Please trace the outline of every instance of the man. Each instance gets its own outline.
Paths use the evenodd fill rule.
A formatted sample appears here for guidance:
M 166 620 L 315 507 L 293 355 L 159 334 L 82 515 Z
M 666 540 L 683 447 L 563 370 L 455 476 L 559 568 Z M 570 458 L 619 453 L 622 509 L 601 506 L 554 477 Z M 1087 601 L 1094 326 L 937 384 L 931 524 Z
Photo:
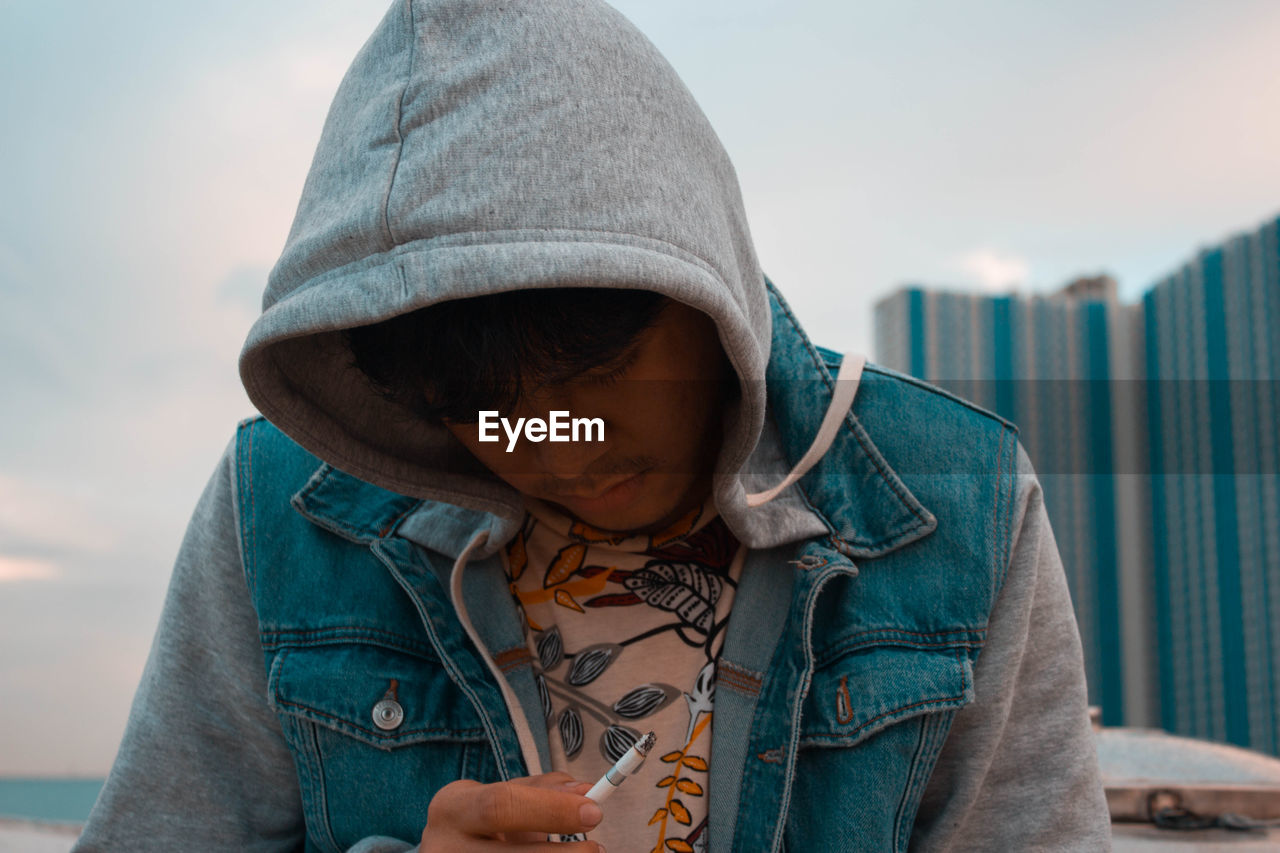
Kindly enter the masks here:
M 1080 642 L 1038 484 L 1009 424 L 925 385 L 812 345 L 755 260 L 732 167 L 693 99 L 651 45 L 613 10 L 592 0 L 405 2 L 394 5 L 343 81 L 326 124 L 294 225 L 241 358 L 241 376 L 262 417 L 243 423 L 194 514 L 122 748 L 78 850 L 553 850 L 547 834 L 586 835 L 554 850 L 1107 850 L 1109 827 L 1087 715 Z M 645 766 L 600 808 L 582 795 L 618 755 L 649 730 L 658 741 Z

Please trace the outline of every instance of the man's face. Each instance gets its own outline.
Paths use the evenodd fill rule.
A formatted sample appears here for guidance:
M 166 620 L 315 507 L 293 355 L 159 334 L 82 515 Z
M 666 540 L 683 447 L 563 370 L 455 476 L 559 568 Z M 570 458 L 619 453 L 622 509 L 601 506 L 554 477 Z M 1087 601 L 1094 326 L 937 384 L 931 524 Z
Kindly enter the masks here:
M 479 442 L 479 424 L 445 422 L 446 427 L 490 470 L 525 495 L 551 503 L 578 520 L 603 530 L 645 532 L 660 530 L 700 503 L 709 494 L 712 472 L 720 446 L 724 395 L 736 380 L 718 341 L 714 324 L 706 315 L 681 303 L 670 300 L 652 327 L 642 332 L 620 358 L 562 384 L 527 390 L 512 412 L 500 412 L 514 427 L 517 417 L 549 419 L 551 410 L 567 411 L 570 418 L 602 418 L 604 423 L 604 442 L 532 442 L 522 434 L 510 453 L 504 429 L 497 428 L 498 442 Z

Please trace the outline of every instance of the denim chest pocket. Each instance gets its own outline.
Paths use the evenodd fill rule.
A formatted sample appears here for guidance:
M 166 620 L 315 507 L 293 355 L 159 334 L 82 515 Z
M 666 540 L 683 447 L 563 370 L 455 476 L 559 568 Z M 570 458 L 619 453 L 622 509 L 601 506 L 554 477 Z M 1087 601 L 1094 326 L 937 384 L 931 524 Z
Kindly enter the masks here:
M 814 673 L 802 713 L 799 749 L 785 839 L 787 849 L 816 850 L 905 850 L 921 795 L 956 710 L 974 699 L 972 666 L 966 648 L 944 649 L 878 645 L 849 652 L 822 664 Z
M 940 650 L 885 646 L 878 646 L 847 653 L 818 668 L 813 675 L 803 715 L 801 746 L 851 746 L 901 719 L 935 710 L 959 707 L 973 700 L 972 667 L 964 647 Z
M 277 713 L 296 761 L 308 833 L 308 850 L 342 851 L 370 835 L 384 835 L 416 843 L 425 825 L 429 801 L 439 788 L 462 777 L 492 782 L 498 773 L 478 715 L 433 655 L 365 643 L 343 643 L 284 649 L 272 661 L 268 685 L 269 701 Z

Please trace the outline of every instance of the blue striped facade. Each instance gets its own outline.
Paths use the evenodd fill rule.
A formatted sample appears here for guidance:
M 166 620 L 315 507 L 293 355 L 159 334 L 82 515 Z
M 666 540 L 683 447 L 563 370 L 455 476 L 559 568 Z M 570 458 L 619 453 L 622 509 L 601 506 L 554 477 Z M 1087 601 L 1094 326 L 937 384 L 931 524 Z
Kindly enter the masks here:
M 1280 754 L 1277 671 L 1280 665 L 1280 470 L 1277 464 L 1280 416 L 1276 391 L 1280 375 L 1280 244 L 1280 219 L 1209 249 L 1154 286 L 1144 300 L 1148 326 L 1147 363 L 1151 392 L 1152 529 L 1161 677 L 1162 726 L 1172 731 Z

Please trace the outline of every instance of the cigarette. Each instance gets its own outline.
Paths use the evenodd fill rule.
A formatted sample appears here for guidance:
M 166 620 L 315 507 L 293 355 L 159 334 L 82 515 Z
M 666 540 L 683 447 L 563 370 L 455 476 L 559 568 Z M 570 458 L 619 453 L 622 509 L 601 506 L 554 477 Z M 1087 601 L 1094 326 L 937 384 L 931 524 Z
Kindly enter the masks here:
M 639 738 L 633 745 L 604 775 L 584 796 L 601 805 L 627 777 L 637 772 L 656 743 L 656 736 L 652 731 Z M 581 833 L 573 835 L 549 835 L 548 840 L 565 842 L 586 840 L 586 835 Z
M 629 776 L 638 771 L 656 742 L 656 737 L 653 732 L 649 732 L 638 740 L 604 775 L 584 796 L 600 804 Z

